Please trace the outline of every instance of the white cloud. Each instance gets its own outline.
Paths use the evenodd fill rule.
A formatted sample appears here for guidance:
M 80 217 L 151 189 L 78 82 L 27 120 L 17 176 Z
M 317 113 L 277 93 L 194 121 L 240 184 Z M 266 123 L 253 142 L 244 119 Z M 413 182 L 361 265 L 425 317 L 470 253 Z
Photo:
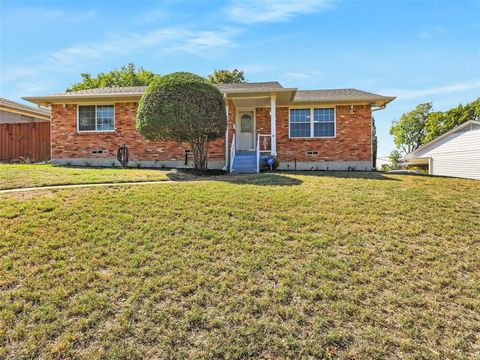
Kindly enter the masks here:
M 91 10 L 87 11 L 68 12 L 60 10 L 40 10 L 34 8 L 26 10 L 28 9 L 21 10 L 25 13 L 36 17 L 36 19 L 43 19 L 49 21 L 57 21 L 69 23 L 76 23 L 83 22 L 89 20 L 93 18 L 97 15 L 96 11 Z
M 126 55 L 138 51 L 148 50 L 170 52 L 183 51 L 196 54 L 200 56 L 203 54 L 208 55 L 208 51 L 234 46 L 233 37 L 239 32 L 234 29 L 229 29 L 210 31 L 194 31 L 178 28 L 163 28 L 144 33 L 135 33 L 119 34 L 112 38 L 106 39 L 96 43 L 90 43 L 78 44 L 58 51 L 49 55 L 49 59 L 57 66 L 68 66 L 77 64 L 83 61 L 94 60 L 104 58 L 108 56 Z
M 251 23 L 274 22 L 281 22 L 286 21 L 298 15 L 313 13 L 326 9 L 333 3 L 333 0 L 250 0 L 244 1 L 238 0 L 234 0 L 231 6 L 227 8 L 228 15 L 236 22 L 249 24 Z
M 135 55 L 148 53 L 149 55 L 164 54 L 183 52 L 206 58 L 218 55 L 218 51 L 235 45 L 234 37 L 241 31 L 237 29 L 229 28 L 216 30 L 200 31 L 178 28 L 162 28 L 143 33 L 119 33 L 112 37 L 93 42 L 76 44 L 56 51 L 29 58 L 28 62 L 8 66 L 3 65 L 0 71 L 1 86 L 0 93 L 15 94 L 23 92 L 24 95 L 31 94 L 36 84 L 42 84 L 46 79 L 62 77 L 66 74 L 77 74 L 86 70 L 91 64 L 105 60 L 120 58 L 125 58 L 125 63 Z M 30 87 L 23 86 L 29 82 Z
M 417 35 L 421 38 L 426 40 L 431 38 L 437 36 L 444 34 L 446 32 L 444 28 L 439 26 L 436 26 L 422 31 Z
M 283 76 L 289 80 L 301 80 L 314 78 L 318 78 L 321 74 L 320 72 L 312 70 L 313 71 L 301 71 L 295 72 L 293 71 L 285 72 Z
M 415 90 L 393 89 L 385 90 L 381 93 L 390 94 L 396 96 L 400 99 L 412 99 L 419 98 L 427 96 L 436 95 L 466 91 L 480 89 L 480 79 L 478 80 L 452 84 L 441 86 Z

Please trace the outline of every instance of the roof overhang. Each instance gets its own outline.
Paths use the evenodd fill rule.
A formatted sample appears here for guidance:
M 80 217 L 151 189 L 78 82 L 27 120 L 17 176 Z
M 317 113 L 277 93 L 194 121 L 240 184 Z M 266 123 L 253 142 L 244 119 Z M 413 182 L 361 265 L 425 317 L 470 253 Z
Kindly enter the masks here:
M 55 95 L 35 97 L 23 97 L 22 99 L 26 100 L 41 106 L 49 106 L 53 104 L 66 104 L 89 103 L 121 102 L 137 102 L 142 98 L 143 92 L 141 93 L 117 94 L 105 94 L 79 95 L 75 96 L 67 95 Z
M 0 105 L 0 110 L 6 111 L 7 112 L 36 118 L 50 121 L 50 115 L 34 111 L 35 110 L 29 111 L 31 110 L 18 108 L 8 106 Z
M 264 106 L 270 106 L 269 98 L 275 95 L 277 106 L 300 105 L 316 105 L 320 104 L 339 105 L 343 104 L 348 105 L 359 104 L 383 108 L 396 98 L 383 96 L 376 98 L 357 98 L 339 99 L 331 98 L 319 99 L 311 98 L 295 100 L 295 96 L 297 92 L 298 88 L 273 88 L 269 89 L 233 89 L 221 91 L 227 97 L 225 98 L 234 100 L 235 103 L 244 104 L 249 103 Z M 102 94 L 86 94 L 76 95 L 67 93 L 35 97 L 23 97 L 23 99 L 41 106 L 49 106 L 53 104 L 71 104 L 86 103 L 93 104 L 97 103 L 134 102 L 139 102 L 145 92 L 131 92 L 127 94 L 114 94 L 110 93 Z M 260 101 L 254 101 L 254 99 L 264 99 Z
M 291 103 L 294 105 L 315 105 L 319 104 L 354 105 L 368 105 L 376 107 L 385 107 L 389 103 L 397 97 L 381 97 L 374 99 L 370 98 L 366 99 L 359 98 L 351 99 L 309 99 L 295 100 Z

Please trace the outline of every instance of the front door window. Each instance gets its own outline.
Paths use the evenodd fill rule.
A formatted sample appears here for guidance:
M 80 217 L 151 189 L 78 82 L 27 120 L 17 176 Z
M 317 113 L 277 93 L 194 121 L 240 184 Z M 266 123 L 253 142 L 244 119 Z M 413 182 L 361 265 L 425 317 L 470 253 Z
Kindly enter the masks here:
M 254 114 L 252 110 L 248 112 L 239 112 L 239 124 L 237 124 L 238 128 L 239 128 L 237 141 L 238 143 L 237 150 L 254 150 L 254 129 L 255 125 L 254 120 Z
M 241 118 L 241 132 L 246 133 L 251 133 L 253 129 L 253 120 L 250 114 L 244 114 Z

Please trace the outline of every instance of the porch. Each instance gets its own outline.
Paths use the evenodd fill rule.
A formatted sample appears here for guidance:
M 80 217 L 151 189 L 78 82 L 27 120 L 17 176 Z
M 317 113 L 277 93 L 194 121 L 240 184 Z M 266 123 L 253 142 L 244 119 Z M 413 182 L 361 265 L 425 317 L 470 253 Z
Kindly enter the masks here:
M 228 171 L 235 173 L 255 173 L 260 171 L 261 167 L 260 163 L 262 159 L 270 155 L 277 156 L 277 142 L 276 140 L 277 128 L 276 120 L 277 116 L 277 105 L 286 106 L 290 103 L 293 93 L 292 89 L 277 89 L 279 90 L 260 93 L 245 94 L 245 92 L 237 94 L 227 94 L 226 97 L 228 120 L 228 124 L 226 136 L 226 159 L 228 159 Z

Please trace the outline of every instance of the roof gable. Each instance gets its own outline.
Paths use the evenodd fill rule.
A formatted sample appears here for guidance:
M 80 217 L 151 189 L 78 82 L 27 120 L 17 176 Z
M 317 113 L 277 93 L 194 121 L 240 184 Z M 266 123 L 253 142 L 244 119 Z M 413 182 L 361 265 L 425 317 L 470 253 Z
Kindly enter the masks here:
M 50 109 L 41 108 L 30 106 L 9 100 L 5 98 L 0 97 L 0 106 L 3 110 L 7 111 L 10 109 L 31 113 L 33 117 L 35 114 L 43 117 L 49 117 L 51 112 Z
M 430 147 L 434 146 L 442 140 L 450 135 L 467 131 L 476 130 L 480 130 L 480 121 L 470 120 L 464 123 L 445 133 L 436 138 L 428 143 L 421 146 L 404 157 L 405 160 L 412 159 L 421 154 L 429 150 Z

